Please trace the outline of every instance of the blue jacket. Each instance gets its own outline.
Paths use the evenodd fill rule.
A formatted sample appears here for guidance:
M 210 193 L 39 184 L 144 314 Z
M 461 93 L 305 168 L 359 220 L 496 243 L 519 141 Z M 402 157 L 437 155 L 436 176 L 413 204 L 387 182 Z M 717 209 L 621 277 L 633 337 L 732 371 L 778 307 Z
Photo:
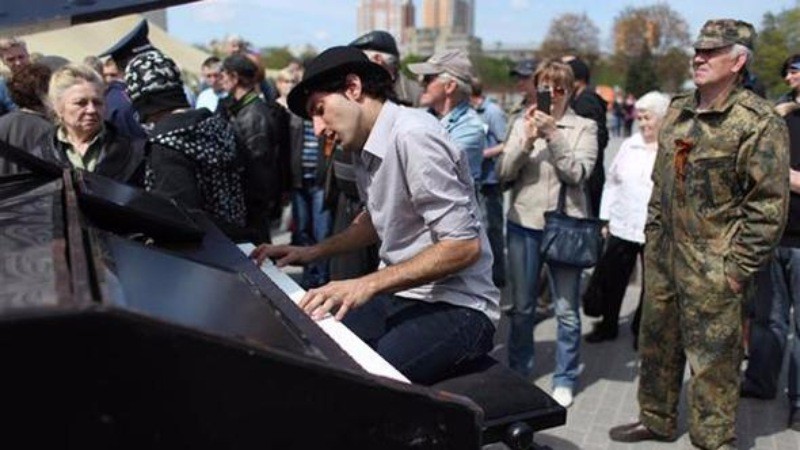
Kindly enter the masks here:
M 483 157 L 483 150 L 487 147 L 486 134 L 483 121 L 474 109 L 470 105 L 466 99 L 446 115 L 440 119 L 440 123 L 444 126 L 450 137 L 457 147 L 466 153 L 468 160 L 470 169 L 470 173 L 476 186 L 479 187 L 481 176 L 481 168 Z

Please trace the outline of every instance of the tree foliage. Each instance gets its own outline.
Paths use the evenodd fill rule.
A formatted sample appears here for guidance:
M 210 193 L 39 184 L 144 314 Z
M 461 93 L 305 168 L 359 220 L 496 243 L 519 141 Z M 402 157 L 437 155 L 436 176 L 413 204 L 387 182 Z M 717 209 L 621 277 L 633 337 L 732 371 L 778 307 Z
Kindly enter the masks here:
M 676 92 L 688 77 L 690 56 L 685 50 L 691 43 L 688 24 L 684 18 L 665 3 L 658 3 L 650 6 L 638 7 L 626 7 L 615 18 L 613 28 L 614 55 L 611 62 L 619 73 L 627 73 L 625 85 L 640 86 L 643 80 L 653 80 L 653 87 L 669 92 Z M 640 70 L 652 70 L 652 73 L 638 74 Z M 647 63 L 648 67 L 637 67 L 643 61 Z M 643 85 L 652 85 L 650 81 Z
M 600 54 L 599 43 L 600 31 L 596 24 L 585 14 L 565 13 L 553 19 L 539 50 L 539 57 L 544 58 L 557 58 L 569 54 L 577 56 L 592 66 L 598 59 Z
M 800 21 L 800 6 L 777 13 L 768 12 L 764 15 L 756 45 L 754 62 L 751 66 L 753 73 L 765 84 L 769 97 L 776 97 L 783 91 L 787 89 L 781 76 L 780 71 L 782 64 L 789 55 L 800 52 L 800 29 L 797 25 Z
M 641 55 L 645 47 L 654 56 L 664 55 L 674 48 L 684 48 L 690 44 L 690 37 L 686 20 L 677 12 L 673 10 L 665 3 L 659 3 L 654 5 L 642 7 L 627 7 L 620 12 L 615 19 L 613 27 L 614 49 L 615 53 L 633 57 Z
M 263 49 L 260 55 L 265 67 L 271 69 L 281 69 L 287 66 L 291 62 L 297 58 L 291 53 L 287 47 L 280 47 L 276 48 Z
M 633 94 L 636 98 L 648 92 L 659 88 L 659 82 L 655 68 L 655 57 L 650 52 L 648 47 L 643 47 L 642 52 L 638 57 L 631 59 L 626 76 L 625 85 L 625 91 Z

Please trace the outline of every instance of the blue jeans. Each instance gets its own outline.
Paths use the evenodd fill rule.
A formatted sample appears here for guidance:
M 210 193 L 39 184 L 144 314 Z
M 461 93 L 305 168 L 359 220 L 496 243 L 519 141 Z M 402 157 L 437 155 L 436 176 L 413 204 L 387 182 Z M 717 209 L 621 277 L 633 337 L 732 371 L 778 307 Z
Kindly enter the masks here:
M 533 336 L 536 300 L 539 291 L 538 286 L 539 275 L 543 262 L 540 251 L 542 231 L 526 228 L 511 222 L 507 222 L 507 243 L 510 295 L 513 305 L 509 313 L 511 321 L 509 344 L 509 367 L 526 377 L 531 376 L 534 371 L 534 347 Z M 581 324 L 579 310 L 579 296 L 581 269 L 563 266 L 550 266 L 548 277 L 550 290 L 554 305 L 557 324 L 556 363 L 553 378 L 553 386 L 575 388 L 579 366 L 579 351 L 581 332 Z
M 343 320 L 344 324 L 414 383 L 432 384 L 458 372 L 462 365 L 485 355 L 492 349 L 495 327 L 485 314 L 479 311 L 442 302 L 432 303 L 389 295 L 378 295 L 361 307 L 349 312 Z
M 504 249 L 504 238 L 503 233 L 504 229 L 503 198 L 502 187 L 498 184 L 485 184 L 481 186 L 479 198 L 479 203 L 482 215 L 482 223 L 486 231 L 494 259 L 492 267 L 492 278 L 495 285 L 499 287 L 504 287 L 506 283 L 506 270 L 505 266 L 506 260 Z
M 793 408 L 800 408 L 800 337 L 800 248 L 778 247 L 773 253 L 772 259 L 757 275 L 757 293 L 754 304 L 755 316 L 751 324 L 748 365 L 744 381 L 746 388 L 764 397 L 775 397 L 785 349 L 788 343 L 789 334 L 793 332 L 787 382 L 789 402 Z
M 312 185 L 299 189 L 292 189 L 292 216 L 294 220 L 294 230 L 292 234 L 292 245 L 310 246 L 320 242 L 330 235 L 331 225 L 331 216 L 329 211 L 324 209 L 324 190 L 316 185 Z M 328 260 L 314 262 L 305 266 L 300 284 L 306 289 L 322 286 L 329 281 Z

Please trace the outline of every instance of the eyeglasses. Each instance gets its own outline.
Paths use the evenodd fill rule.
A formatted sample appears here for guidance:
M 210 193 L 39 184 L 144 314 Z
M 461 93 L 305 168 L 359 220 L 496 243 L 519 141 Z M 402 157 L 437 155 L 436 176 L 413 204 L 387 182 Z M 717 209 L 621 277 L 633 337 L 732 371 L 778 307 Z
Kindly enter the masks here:
M 731 52 L 731 46 L 725 46 L 727 47 L 722 47 L 710 49 L 695 49 L 695 56 L 700 58 L 707 59 L 711 58 Z
M 566 91 L 563 87 L 557 86 L 552 86 L 544 84 L 537 86 L 537 89 L 542 90 L 549 90 L 552 94 L 562 96 L 560 95 L 565 95 Z
M 439 78 L 442 74 L 427 74 L 429 75 L 425 75 L 420 79 L 420 83 L 424 89 L 425 86 L 426 87 L 432 83 Z

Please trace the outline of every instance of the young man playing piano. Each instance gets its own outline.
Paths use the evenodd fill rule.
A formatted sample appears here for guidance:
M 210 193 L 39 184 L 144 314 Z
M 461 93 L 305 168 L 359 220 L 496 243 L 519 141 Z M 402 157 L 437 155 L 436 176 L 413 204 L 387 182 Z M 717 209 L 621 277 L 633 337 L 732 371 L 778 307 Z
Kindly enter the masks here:
M 308 63 L 303 79 L 288 95 L 288 105 L 295 114 L 313 120 L 315 133 L 337 141 L 346 151 L 354 152 L 358 188 L 366 207 L 349 228 L 316 245 L 308 247 L 261 245 L 251 255 L 259 264 L 267 257 L 275 259 L 278 266 L 299 265 L 380 242 L 381 269 L 371 274 L 350 280 L 334 281 L 306 293 L 299 305 L 316 320 L 331 312 L 413 382 L 432 384 L 459 370 L 459 366 L 487 354 L 492 348 L 495 325 L 499 317 L 499 292 L 491 280 L 492 258 L 488 241 L 481 224 L 466 155 L 455 147 L 436 118 L 421 110 L 402 107 L 393 102 L 392 78 L 382 67 L 369 61 L 360 50 L 352 47 L 332 47 Z

